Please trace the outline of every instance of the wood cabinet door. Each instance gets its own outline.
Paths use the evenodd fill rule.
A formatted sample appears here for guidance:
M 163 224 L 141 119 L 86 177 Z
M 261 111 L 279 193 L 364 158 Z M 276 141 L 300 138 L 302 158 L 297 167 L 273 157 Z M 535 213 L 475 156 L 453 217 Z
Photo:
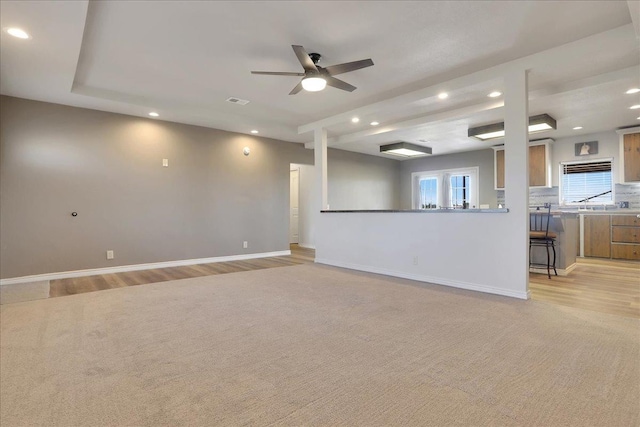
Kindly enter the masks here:
M 610 215 L 584 215 L 584 256 L 591 257 L 596 257 L 611 258 L 611 234 Z
M 532 187 L 546 186 L 546 146 L 544 145 L 529 146 L 529 186 Z
M 616 259 L 635 260 L 640 260 L 640 245 L 632 244 L 612 244 L 612 258 Z
M 624 163 L 624 182 L 640 182 L 640 133 L 636 133 L 634 134 L 628 134 L 624 135 L 623 147 Z
M 496 174 L 496 188 L 500 189 L 504 189 L 505 181 L 505 150 L 495 150 Z
M 640 227 L 630 227 L 618 226 L 614 225 L 612 228 L 612 242 L 629 243 L 636 243 L 640 244 Z
M 612 215 L 612 225 L 617 226 L 640 227 L 640 215 Z

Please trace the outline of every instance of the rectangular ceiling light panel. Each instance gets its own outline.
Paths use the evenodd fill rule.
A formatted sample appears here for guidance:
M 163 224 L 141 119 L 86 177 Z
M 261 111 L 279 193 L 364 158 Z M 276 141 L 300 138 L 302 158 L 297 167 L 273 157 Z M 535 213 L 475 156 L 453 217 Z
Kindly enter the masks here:
M 409 143 L 405 142 L 401 142 L 397 143 L 389 144 L 380 146 L 380 152 L 390 154 L 396 155 L 404 157 L 411 157 L 429 155 L 433 153 L 431 147 L 422 146 Z
M 504 137 L 505 133 L 504 128 L 504 122 L 497 123 L 468 129 L 468 137 L 474 137 L 483 141 L 486 140 Z M 529 133 L 532 133 L 555 129 L 557 125 L 556 120 L 547 114 L 542 114 L 540 115 L 529 117 L 529 124 L 528 129 Z

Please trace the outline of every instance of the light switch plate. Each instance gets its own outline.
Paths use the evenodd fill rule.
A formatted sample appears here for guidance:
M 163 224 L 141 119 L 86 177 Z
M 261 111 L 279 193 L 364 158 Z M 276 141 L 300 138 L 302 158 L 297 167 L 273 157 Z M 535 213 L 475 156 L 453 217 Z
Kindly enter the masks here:
M 168 167 L 168 159 L 163 159 L 162 162 L 163 167 Z

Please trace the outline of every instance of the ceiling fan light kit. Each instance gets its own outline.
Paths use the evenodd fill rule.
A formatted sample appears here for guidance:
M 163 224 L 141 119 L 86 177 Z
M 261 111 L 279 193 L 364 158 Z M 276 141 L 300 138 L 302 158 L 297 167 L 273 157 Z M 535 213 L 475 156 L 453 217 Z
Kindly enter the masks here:
M 302 79 L 301 83 L 304 90 L 311 92 L 316 92 L 325 89 L 327 83 L 325 79 L 321 77 L 315 77 L 306 77 Z
M 468 137 L 473 137 L 482 141 L 504 137 L 505 133 L 504 128 L 504 122 L 501 122 L 468 129 Z M 529 118 L 529 124 L 528 129 L 529 133 L 533 133 L 538 132 L 555 129 L 557 128 L 556 120 L 547 114 L 541 114 Z
M 252 74 L 288 76 L 304 77 L 292 90 L 288 95 L 295 95 L 303 89 L 310 92 L 315 92 L 323 90 L 327 85 L 350 92 L 354 91 L 356 87 L 334 77 L 336 75 L 368 67 L 374 65 L 372 60 L 368 59 L 339 64 L 326 67 L 322 67 L 318 65 L 322 55 L 315 53 L 307 53 L 302 45 L 292 45 L 293 50 L 304 70 L 304 73 L 296 72 L 279 72 L 257 71 L 251 71 Z

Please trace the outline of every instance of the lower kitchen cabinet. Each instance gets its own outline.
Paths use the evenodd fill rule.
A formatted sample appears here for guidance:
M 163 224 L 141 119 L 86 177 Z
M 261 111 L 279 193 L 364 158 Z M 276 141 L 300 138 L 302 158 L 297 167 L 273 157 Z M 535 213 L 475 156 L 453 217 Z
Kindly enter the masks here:
M 640 219 L 638 215 L 612 215 L 612 234 L 611 257 L 617 259 L 640 260 Z
M 610 215 L 584 215 L 584 256 L 589 257 L 594 257 L 611 258 L 611 222 Z
M 614 243 L 611 247 L 611 254 L 613 259 L 636 260 L 640 260 L 640 245 L 636 244 L 620 244 Z
M 630 260 L 640 260 L 640 215 L 607 215 L 598 214 L 594 215 L 585 215 L 583 225 L 584 256 Z

